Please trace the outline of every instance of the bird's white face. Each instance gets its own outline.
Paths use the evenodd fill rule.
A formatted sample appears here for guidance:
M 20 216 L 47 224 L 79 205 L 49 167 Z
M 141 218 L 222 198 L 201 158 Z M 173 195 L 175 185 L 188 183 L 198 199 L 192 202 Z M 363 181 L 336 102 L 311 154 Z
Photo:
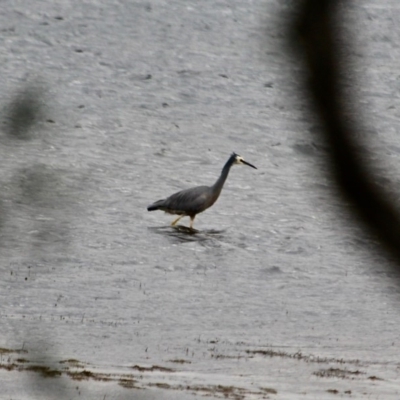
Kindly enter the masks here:
M 243 164 L 244 158 L 238 155 L 237 155 L 235 160 L 235 164 Z
M 244 160 L 244 158 L 238 155 L 236 155 L 234 164 L 242 164 L 247 165 L 255 169 L 258 169 L 255 166 L 251 164 Z

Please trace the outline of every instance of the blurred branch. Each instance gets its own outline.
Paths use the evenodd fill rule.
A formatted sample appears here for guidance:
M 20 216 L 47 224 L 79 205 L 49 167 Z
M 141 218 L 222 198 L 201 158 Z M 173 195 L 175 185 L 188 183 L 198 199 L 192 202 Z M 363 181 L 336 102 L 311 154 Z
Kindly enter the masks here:
M 4 185 L 9 193 L 0 193 L 0 232 L 1 236 L 0 247 L 18 242 L 20 251 L 28 250 L 33 266 L 36 260 L 48 256 L 51 251 L 55 254 L 66 253 L 69 240 L 68 218 L 66 214 L 69 196 L 63 180 L 63 170 L 52 167 L 40 162 L 42 154 L 34 145 L 34 138 L 40 139 L 40 135 L 35 135 L 35 127 L 38 132 L 48 109 L 44 96 L 44 85 L 32 84 L 23 87 L 14 94 L 9 102 L 4 107 L 0 116 L 3 130 L 11 140 L 22 141 L 14 147 L 15 153 L 9 153 L 7 146 L 2 147 L 3 165 L 15 171 L 11 181 Z M 20 357 L 0 363 L 0 369 L 35 372 L 28 375 L 30 391 L 40 393 L 41 398 L 61 399 L 71 397 L 71 393 L 61 380 L 57 379 L 52 382 L 46 381 L 42 378 L 56 378 L 62 376 L 65 370 L 57 369 L 59 362 L 55 359 L 56 347 L 51 341 L 51 335 L 44 335 L 44 327 L 36 328 L 41 330 L 40 343 L 36 340 L 35 355 L 27 359 Z M 16 323 L 15 336 L 30 337 L 29 327 Z M 28 286 L 26 296 L 33 301 L 37 291 L 29 291 Z M 30 247 L 23 247 L 24 242 L 29 243 Z M 7 353 L 13 352 L 6 349 Z
M 43 115 L 43 107 L 42 103 L 43 95 L 43 90 L 39 85 L 26 87 L 17 93 L 11 101 L 6 107 L 5 112 L 7 123 L 4 128 L 5 132 L 11 137 L 17 139 L 22 139 L 26 140 L 31 138 L 32 134 L 32 129 L 34 126 L 40 119 Z
M 304 58 L 309 73 L 308 80 L 305 84 L 317 113 L 324 127 L 323 132 L 330 146 L 331 170 L 342 195 L 354 205 L 352 209 L 354 218 L 365 225 L 372 233 L 376 235 L 383 245 L 396 260 L 400 261 L 400 216 L 399 211 L 390 200 L 389 193 L 376 184 L 370 167 L 361 155 L 360 147 L 356 140 L 356 135 L 361 129 L 346 117 L 346 97 L 341 90 L 339 79 L 345 74 L 344 65 L 339 46 L 338 11 L 341 2 L 330 0 L 304 0 L 301 5 L 299 19 L 294 21 L 291 28 L 294 33 L 295 44 Z

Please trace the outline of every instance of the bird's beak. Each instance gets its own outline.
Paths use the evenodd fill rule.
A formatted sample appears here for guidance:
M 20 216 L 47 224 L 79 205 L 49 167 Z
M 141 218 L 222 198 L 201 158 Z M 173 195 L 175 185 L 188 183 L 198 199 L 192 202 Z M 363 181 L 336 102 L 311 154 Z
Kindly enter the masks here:
M 242 163 L 251 167 L 255 169 L 257 169 L 255 166 L 243 160 L 242 159 Z

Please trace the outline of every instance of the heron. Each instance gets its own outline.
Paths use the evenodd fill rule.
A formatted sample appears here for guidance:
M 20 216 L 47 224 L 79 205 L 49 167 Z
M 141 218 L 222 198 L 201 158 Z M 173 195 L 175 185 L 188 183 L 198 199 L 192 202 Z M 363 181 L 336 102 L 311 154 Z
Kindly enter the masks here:
M 190 218 L 190 229 L 193 229 L 193 225 L 196 215 L 211 207 L 219 197 L 224 184 L 228 176 L 231 166 L 243 164 L 251 167 L 257 169 L 255 166 L 246 161 L 239 155 L 233 152 L 225 164 L 217 181 L 211 186 L 200 186 L 180 191 L 165 199 L 159 200 L 148 206 L 147 210 L 150 211 L 161 210 L 167 212 L 166 213 L 178 215 L 178 217 L 171 224 L 171 226 L 175 226 L 182 217 L 189 216 Z

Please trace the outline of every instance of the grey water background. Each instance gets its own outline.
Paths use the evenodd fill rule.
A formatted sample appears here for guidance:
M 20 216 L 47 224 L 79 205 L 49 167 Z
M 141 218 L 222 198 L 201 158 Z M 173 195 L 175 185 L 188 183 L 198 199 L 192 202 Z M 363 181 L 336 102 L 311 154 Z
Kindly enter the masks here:
M 336 397 L 326 389 L 351 390 L 355 398 L 398 398 L 400 304 L 399 287 L 388 271 L 388 260 L 377 252 L 379 246 L 349 219 L 347 205 L 336 197 L 326 172 L 326 146 L 318 138 L 319 124 L 307 110 L 308 102 L 299 85 L 304 73 L 285 45 L 285 25 L 293 12 L 292 1 L 172 1 L 127 2 L 115 0 L 78 2 L 63 1 L 3 2 L 0 11 L 0 46 L 2 125 L 1 143 L 0 298 L 1 303 L 0 348 L 26 348 L 30 357 L 52 362 L 74 358 L 96 369 L 117 373 L 133 365 L 160 365 L 180 370 L 172 379 L 162 376 L 163 382 L 270 387 L 276 390 L 273 398 Z M 363 121 L 366 130 L 360 134 L 376 167 L 377 179 L 398 197 L 400 149 L 399 135 L 399 3 L 371 0 L 342 7 L 349 46 L 344 48 L 353 69 L 345 84 L 356 93 L 353 112 Z M 148 204 L 184 188 L 214 182 L 232 150 L 259 168 L 233 167 L 217 204 L 194 220 L 199 233 L 192 236 L 168 227 L 174 217 L 145 211 Z M 312 374 L 320 367 L 293 359 L 300 352 L 308 357 L 324 357 L 328 360 L 360 360 L 361 366 L 382 380 L 326 381 Z M 39 117 L 25 138 L 10 134 L 9 106 L 17 94 L 29 93 L 37 108 Z M 41 397 L 42 385 L 33 392 L 31 378 L 22 381 L 18 373 L 1 371 L 7 398 Z M 138 396 L 114 385 L 102 386 L 87 386 L 86 398 Z M 159 387 L 140 396 L 146 398 L 185 398 L 192 393 L 172 393 Z M 286 358 L 249 357 L 267 348 L 290 355 Z M 79 396 L 63 381 L 68 398 Z M 246 398 L 266 398 L 249 393 Z

